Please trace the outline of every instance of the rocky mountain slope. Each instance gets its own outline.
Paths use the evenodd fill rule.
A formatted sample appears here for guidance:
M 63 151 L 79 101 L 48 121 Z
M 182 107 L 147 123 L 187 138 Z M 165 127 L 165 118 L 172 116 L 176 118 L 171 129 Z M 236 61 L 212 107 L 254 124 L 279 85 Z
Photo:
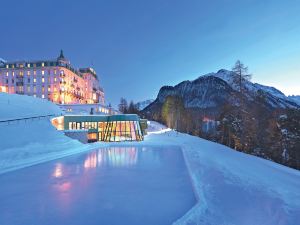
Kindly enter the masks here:
M 211 73 L 200 77 L 192 81 L 184 81 L 174 86 L 164 86 L 160 90 L 155 101 L 145 108 L 141 113 L 147 118 L 159 121 L 172 128 L 195 135 L 222 143 L 238 150 L 253 154 L 279 162 L 293 167 L 300 168 L 300 154 L 295 149 L 287 149 L 284 145 L 283 140 L 292 140 L 289 138 L 285 137 L 280 126 L 280 116 L 285 115 L 295 117 L 299 111 L 300 105 L 286 96 L 280 91 L 275 88 L 243 80 L 243 87 L 241 91 L 234 80 L 235 73 L 227 70 L 220 70 L 216 73 Z M 295 129 L 288 134 L 297 137 Z M 292 143 L 299 143 L 297 138 Z M 288 120 L 293 120 L 293 118 L 288 117 Z

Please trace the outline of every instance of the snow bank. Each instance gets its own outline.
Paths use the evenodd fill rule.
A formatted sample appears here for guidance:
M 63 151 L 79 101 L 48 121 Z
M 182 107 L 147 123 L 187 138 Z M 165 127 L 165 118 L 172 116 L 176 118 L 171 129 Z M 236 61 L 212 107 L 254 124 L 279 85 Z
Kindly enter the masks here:
M 1 104 L 0 113 L 0 120 L 18 119 L 19 118 L 39 116 L 48 115 L 60 115 L 62 112 L 58 106 L 44 99 L 36 98 L 30 96 L 13 94 L 9 94 L 0 92 L 0 106 Z
M 51 124 L 48 118 L 43 118 L 39 119 L 22 120 L 17 122 L 4 123 L 0 123 L 0 174 L 20 168 L 61 157 L 84 151 L 90 148 L 90 145 L 85 145 L 76 140 L 71 139 L 67 137 L 62 133 L 54 128 Z M 4 93 L 0 93 L 0 102 L 1 106 L 0 111 L 0 120 L 49 115 L 61 115 L 61 110 L 54 104 L 42 99 L 19 95 L 11 95 Z

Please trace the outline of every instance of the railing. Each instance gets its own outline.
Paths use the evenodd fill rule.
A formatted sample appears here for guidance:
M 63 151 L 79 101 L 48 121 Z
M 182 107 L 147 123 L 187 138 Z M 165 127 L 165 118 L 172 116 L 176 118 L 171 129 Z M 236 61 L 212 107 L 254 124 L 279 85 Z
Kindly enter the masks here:
M 25 121 L 26 122 L 28 120 L 32 120 L 36 119 L 47 118 L 55 116 L 58 116 L 54 114 L 48 114 L 50 115 L 37 116 L 31 117 L 27 117 L 14 119 L 4 120 L 0 120 L 0 124 L 3 123 L 1 124 L 5 123 L 9 124 L 15 122 Z

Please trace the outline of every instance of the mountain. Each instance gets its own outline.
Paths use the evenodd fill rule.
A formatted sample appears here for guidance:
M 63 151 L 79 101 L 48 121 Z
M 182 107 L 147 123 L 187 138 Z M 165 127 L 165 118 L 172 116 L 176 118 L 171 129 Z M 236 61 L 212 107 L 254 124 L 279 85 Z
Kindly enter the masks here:
M 163 86 L 160 90 L 155 100 L 142 111 L 142 115 L 149 119 L 155 120 L 163 123 L 172 128 L 191 134 L 227 145 L 237 150 L 256 155 L 287 165 L 300 169 L 300 157 L 295 149 L 298 144 L 298 137 L 297 128 L 288 130 L 289 139 L 282 131 L 287 124 L 297 118 L 300 106 L 294 101 L 275 88 L 255 83 L 245 80 L 242 81 L 243 84 L 241 92 L 235 81 L 235 73 L 223 69 L 215 73 L 210 73 L 199 77 L 192 81 L 184 81 L 174 86 Z M 285 122 L 280 119 L 284 115 L 287 119 Z M 290 142 L 284 144 L 284 140 Z M 284 147 L 286 144 L 290 148 Z
M 138 110 L 143 110 L 145 108 L 155 100 L 153 99 L 148 99 L 150 100 L 141 101 L 135 104 L 135 106 L 136 106 Z
M 289 100 L 294 102 L 298 104 L 299 106 L 300 104 L 300 95 L 291 95 L 293 96 L 288 96 L 288 98 Z

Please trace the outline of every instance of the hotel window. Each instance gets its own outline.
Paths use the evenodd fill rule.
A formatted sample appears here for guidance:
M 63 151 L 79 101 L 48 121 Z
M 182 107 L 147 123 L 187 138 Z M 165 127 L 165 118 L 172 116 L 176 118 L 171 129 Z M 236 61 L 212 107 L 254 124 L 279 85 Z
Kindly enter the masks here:
M 28 77 L 27 82 L 30 83 L 30 78 L 29 79 Z
M 36 78 L 35 79 L 34 77 L 33 82 L 36 83 Z
M 42 87 L 42 91 L 44 94 L 45 90 L 45 87 L 43 85 Z
M 44 70 L 41 71 L 42 75 L 46 74 L 45 73 Z
M 35 71 L 34 69 L 33 74 L 36 75 L 36 70 Z
M 12 84 L 14 84 L 14 79 L 12 79 Z
M 49 84 L 48 86 L 48 92 L 52 91 L 51 90 L 51 88 Z
M 46 82 L 45 81 L 45 78 L 43 76 L 42 78 L 42 83 Z
M 27 92 L 30 92 L 30 85 L 28 85 L 27 88 Z
M 33 87 L 33 92 L 36 93 L 36 86 Z
M 27 67 L 30 68 L 30 63 L 29 64 L 28 62 Z
M 6 72 L 6 73 L 7 78 L 9 73 L 7 72 Z
M 9 65 L 6 65 L 6 68 L 9 68 Z
M 12 65 L 12 69 L 13 68 L 16 66 Z
M 54 86 L 54 92 L 58 91 L 57 90 L 56 86 Z
M 15 74 L 14 70 L 12 73 L 12 76 L 16 75 Z
M 28 69 L 27 74 L 29 77 L 30 75 L 30 71 Z
M 55 78 L 54 76 L 54 82 L 58 81 L 57 80 L 56 76 Z
M 44 67 L 45 63 L 44 65 L 44 61 L 42 64 L 42 67 Z
M 54 73 L 55 76 L 57 74 L 57 70 L 55 68 Z
M 45 96 L 46 95 L 42 94 L 42 98 L 45 98 Z
M 24 75 L 24 71 L 20 71 L 19 74 L 21 76 L 23 76 Z

